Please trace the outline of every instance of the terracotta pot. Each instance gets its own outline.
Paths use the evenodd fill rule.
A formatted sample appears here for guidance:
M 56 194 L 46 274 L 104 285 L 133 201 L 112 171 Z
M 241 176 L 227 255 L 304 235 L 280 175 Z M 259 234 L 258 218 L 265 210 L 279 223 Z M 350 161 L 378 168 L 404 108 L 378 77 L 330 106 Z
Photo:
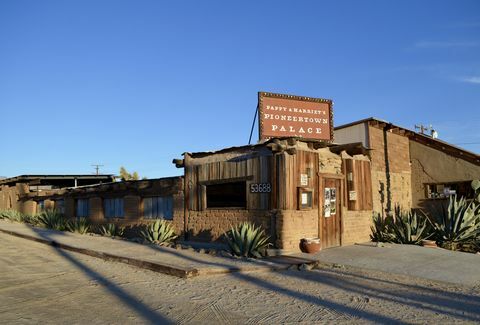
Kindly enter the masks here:
M 321 247 L 321 242 L 319 238 L 302 238 L 300 242 L 300 248 L 302 252 L 312 254 L 317 252 L 320 251 Z

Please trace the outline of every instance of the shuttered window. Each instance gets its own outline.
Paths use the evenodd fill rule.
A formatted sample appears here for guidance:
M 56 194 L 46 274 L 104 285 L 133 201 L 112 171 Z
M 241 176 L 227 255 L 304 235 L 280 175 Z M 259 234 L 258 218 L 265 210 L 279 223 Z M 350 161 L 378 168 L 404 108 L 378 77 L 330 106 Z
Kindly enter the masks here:
M 143 199 L 144 207 L 144 218 L 151 219 L 164 219 L 173 220 L 173 196 L 167 196 L 165 197 L 149 197 Z
M 89 200 L 87 199 L 77 199 L 76 202 L 76 217 L 80 218 L 89 216 Z
M 104 199 L 104 214 L 105 218 L 123 218 L 124 216 L 124 202 L 123 198 L 111 198 L 107 199 Z

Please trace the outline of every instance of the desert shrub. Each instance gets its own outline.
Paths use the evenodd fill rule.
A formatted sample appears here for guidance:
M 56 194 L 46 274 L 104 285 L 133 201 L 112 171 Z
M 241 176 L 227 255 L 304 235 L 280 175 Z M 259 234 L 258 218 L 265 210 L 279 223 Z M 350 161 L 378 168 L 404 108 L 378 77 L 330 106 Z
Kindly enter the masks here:
M 422 240 L 430 238 L 433 234 L 429 219 L 424 214 L 418 214 L 412 210 L 406 211 L 402 211 L 400 207 L 396 206 L 395 209 L 395 217 L 390 226 L 391 228 L 392 242 L 402 244 L 420 244 Z
M 21 222 L 22 222 L 24 217 L 23 214 L 16 210 L 8 209 L 10 210 L 4 210 L 0 211 L 0 219 L 4 219 L 12 221 Z
M 119 237 L 123 236 L 125 228 L 112 223 L 108 223 L 110 224 L 102 225 L 99 228 L 99 233 L 104 236 L 111 237 L 119 236 Z
M 39 224 L 44 226 L 44 227 L 56 230 L 62 230 L 60 231 L 66 230 L 67 225 L 67 221 L 63 215 L 54 209 L 52 210 L 49 209 L 44 211 L 38 215 L 38 218 Z
M 449 197 L 448 206 L 443 206 L 442 210 L 433 215 L 433 223 L 435 230 L 436 240 L 444 247 L 455 250 L 460 246 L 467 243 L 478 242 L 480 234 L 480 204 L 476 203 L 475 200 L 466 200 L 464 197 L 457 199 L 456 194 Z
M 79 218 L 77 219 L 68 221 L 66 224 L 66 228 L 68 231 L 82 234 L 86 234 L 90 229 L 90 224 L 87 218 Z
M 269 237 L 265 235 L 265 231 L 261 227 L 257 227 L 251 223 L 245 222 L 227 232 L 225 236 L 231 252 L 233 255 L 245 257 L 254 257 L 259 258 L 266 254 L 265 252 L 269 245 Z
M 168 222 L 164 220 L 158 220 L 153 223 L 146 226 L 145 229 L 141 230 L 140 234 L 141 234 L 142 238 L 151 243 L 164 244 L 170 243 L 172 241 L 177 237 L 174 232 L 172 225 Z
M 391 228 L 393 223 L 393 219 L 390 215 L 384 218 L 379 214 L 373 215 L 373 224 L 370 228 L 372 233 L 370 235 L 371 240 L 375 242 L 392 242 L 393 240 L 392 230 Z

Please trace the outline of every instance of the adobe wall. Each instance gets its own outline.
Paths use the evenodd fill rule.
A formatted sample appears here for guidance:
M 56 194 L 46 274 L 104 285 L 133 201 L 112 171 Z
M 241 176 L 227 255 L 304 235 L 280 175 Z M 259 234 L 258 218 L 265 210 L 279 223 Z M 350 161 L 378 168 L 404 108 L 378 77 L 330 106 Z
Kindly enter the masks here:
M 210 241 L 214 241 L 221 240 L 224 233 L 228 231 L 232 228 L 243 222 L 252 222 L 264 229 L 267 236 L 272 236 L 272 229 L 271 225 L 272 221 L 271 215 L 269 211 L 262 210 L 224 209 L 208 209 L 203 211 L 189 211 L 187 216 L 189 228 L 189 240 Z M 174 219 L 174 225 L 178 226 L 178 219 Z
M 1 186 L 0 187 L 0 210 L 3 210 L 18 209 L 17 203 L 18 193 L 17 189 L 15 186 L 11 187 L 7 185 L 3 185 Z
M 372 222 L 372 211 L 352 211 L 342 207 L 342 246 L 347 245 L 351 245 L 357 243 L 367 242 L 370 241 L 371 228 Z
M 422 201 L 425 197 L 424 183 L 442 183 L 464 181 L 470 181 L 474 179 L 480 179 L 480 166 L 471 163 L 462 159 L 457 158 L 427 146 L 411 140 L 409 144 L 412 164 L 412 201 L 414 207 L 420 207 Z
M 370 155 L 371 155 L 373 210 L 378 213 L 382 213 L 382 202 L 380 190 L 383 182 L 384 190 L 383 210 L 387 208 L 389 195 L 391 199 L 391 210 L 397 204 L 405 208 L 410 208 L 412 205 L 411 181 L 412 177 L 410 163 L 409 139 L 405 136 L 386 131 L 388 160 L 386 160 L 385 151 L 384 130 L 370 126 L 369 129 L 369 137 L 371 149 Z M 387 163 L 388 161 L 389 175 L 387 174 Z M 388 186 L 388 175 L 389 179 L 390 186 Z
M 318 223 L 319 219 L 318 214 L 318 209 L 311 210 L 279 210 L 276 216 L 276 227 L 277 237 L 275 243 L 276 247 L 287 251 L 300 252 L 300 239 L 307 238 L 318 237 Z

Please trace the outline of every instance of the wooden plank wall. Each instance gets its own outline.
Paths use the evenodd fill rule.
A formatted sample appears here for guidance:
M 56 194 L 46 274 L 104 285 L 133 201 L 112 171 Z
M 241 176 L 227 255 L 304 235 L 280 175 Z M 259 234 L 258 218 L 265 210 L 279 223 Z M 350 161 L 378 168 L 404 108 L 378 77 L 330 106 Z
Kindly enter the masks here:
M 342 170 L 346 177 L 346 198 L 348 209 L 356 211 L 373 210 L 371 174 L 370 162 L 365 160 L 343 159 Z M 356 191 L 356 200 L 349 200 L 349 191 Z M 349 173 L 351 173 L 351 177 L 350 179 Z
M 318 207 L 318 179 L 317 174 L 319 161 L 318 158 L 318 153 L 306 151 L 297 151 L 297 153 L 293 155 L 285 154 L 279 156 L 276 162 L 277 163 L 278 191 L 278 209 L 295 210 L 298 208 L 298 188 L 301 187 L 312 189 L 313 192 L 312 197 L 313 201 L 312 204 L 314 209 Z M 307 186 L 301 186 L 301 174 L 307 174 L 307 168 L 310 168 L 310 176 Z
M 250 156 L 224 161 L 211 162 L 199 165 L 185 165 L 185 185 L 189 193 L 189 210 L 202 210 L 206 207 L 205 200 L 206 193 L 204 186 L 209 184 L 225 182 L 246 181 L 247 201 L 247 209 L 270 209 L 272 193 L 250 193 L 250 183 L 270 183 L 273 187 L 271 174 L 272 168 L 272 156 Z

